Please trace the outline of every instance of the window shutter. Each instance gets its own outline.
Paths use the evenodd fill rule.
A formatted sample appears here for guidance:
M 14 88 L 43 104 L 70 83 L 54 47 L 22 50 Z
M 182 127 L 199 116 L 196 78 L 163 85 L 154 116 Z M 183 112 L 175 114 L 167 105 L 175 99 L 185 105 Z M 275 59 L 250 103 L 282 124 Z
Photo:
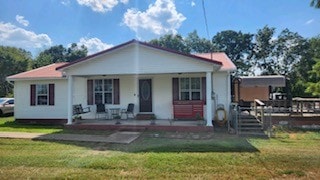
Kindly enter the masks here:
M 119 79 L 114 79 L 113 82 L 113 88 L 114 100 L 114 104 L 120 104 L 120 88 Z
M 173 93 L 173 101 L 179 100 L 179 78 L 174 78 L 172 79 Z
M 202 83 L 201 81 L 202 85 L 202 100 L 204 103 L 205 105 L 206 103 L 206 77 L 202 77 L 201 79 Z
M 49 84 L 49 105 L 53 106 L 54 105 L 54 101 L 55 89 L 55 85 L 53 84 Z
M 93 105 L 93 99 L 94 95 L 93 88 L 93 80 L 87 80 L 87 104 L 89 105 Z
M 36 104 L 36 85 L 35 84 L 31 84 L 30 87 L 30 106 L 35 106 Z

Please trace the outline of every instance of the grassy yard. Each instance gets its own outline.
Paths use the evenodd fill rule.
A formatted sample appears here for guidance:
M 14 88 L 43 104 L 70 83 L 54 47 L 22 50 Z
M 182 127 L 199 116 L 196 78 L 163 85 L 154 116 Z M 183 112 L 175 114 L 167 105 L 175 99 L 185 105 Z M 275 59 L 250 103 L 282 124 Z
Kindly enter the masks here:
M 230 135 L 213 134 L 212 138 L 206 138 L 195 140 L 189 137 L 189 133 L 148 132 L 143 133 L 139 139 L 128 145 L 101 143 L 69 142 L 57 142 L 10 139 L 0 139 L 0 179 L 41 179 L 45 178 L 72 179 L 118 179 L 122 178 L 135 179 L 222 179 L 260 179 L 285 178 L 320 179 L 320 132 L 300 131 L 278 131 L 275 138 L 269 139 L 243 138 Z M 175 138 L 177 134 L 187 138 Z M 200 133 L 200 138 L 206 135 Z M 155 133 L 159 134 L 159 137 L 154 136 Z M 4 126 L 0 126 L 1 131 Z

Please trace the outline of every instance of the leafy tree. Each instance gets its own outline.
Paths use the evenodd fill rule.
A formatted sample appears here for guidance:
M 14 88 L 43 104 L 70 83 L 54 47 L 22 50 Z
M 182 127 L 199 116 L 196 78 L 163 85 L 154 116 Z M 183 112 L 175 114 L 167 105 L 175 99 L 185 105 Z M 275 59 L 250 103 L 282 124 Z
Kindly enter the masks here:
M 86 47 L 83 45 L 79 47 L 76 43 L 72 43 L 70 47 L 66 49 L 66 48 L 61 45 L 58 45 L 50 47 L 50 48 L 45 50 L 39 54 L 33 63 L 33 68 L 37 68 L 40 67 L 54 63 L 61 62 L 70 62 L 84 57 L 87 56 L 88 51 Z
M 252 63 L 250 62 L 250 58 L 252 53 L 253 45 L 252 40 L 254 35 L 253 34 L 238 32 L 230 30 L 226 30 L 228 31 L 223 31 L 218 33 L 213 37 L 212 41 L 214 45 L 218 50 L 218 51 L 222 51 L 226 53 L 228 56 L 238 68 L 237 74 L 240 75 L 244 75 L 249 73 Z
M 13 86 L 6 81 L 6 77 L 15 74 L 22 72 L 23 72 L 29 69 L 29 65 L 31 61 L 31 53 L 26 51 L 22 49 L 19 49 L 14 47 L 0 46 L 0 97 L 8 96 L 12 96 L 12 92 Z
M 181 35 L 174 35 L 168 34 L 163 36 L 162 36 L 158 39 L 154 39 L 149 42 L 149 43 L 157 46 L 171 49 L 184 53 L 190 53 L 191 50 L 190 47 L 188 47 Z
M 200 38 L 198 35 L 196 30 L 192 31 L 194 32 L 189 33 L 187 37 L 185 39 L 186 46 L 190 48 L 192 54 L 193 53 L 207 53 L 215 51 L 215 48 L 214 48 L 212 43 L 208 40 L 204 38 Z
M 314 62 L 311 70 L 308 72 L 309 74 L 306 85 L 306 91 L 304 92 L 312 94 L 313 96 L 317 96 L 320 97 L 320 34 L 319 36 L 312 38 L 309 40 L 310 44 L 310 54 L 312 55 L 312 59 L 311 62 Z
M 76 43 L 72 43 L 70 47 L 67 49 L 66 58 L 67 62 L 71 62 L 84 57 L 87 56 L 88 50 L 86 47 L 87 46 L 82 45 L 79 47 Z
M 317 96 L 320 97 L 320 59 L 318 59 L 316 64 L 313 67 L 311 71 L 309 71 L 310 77 L 311 75 L 310 80 L 311 78 L 313 82 L 308 82 L 307 85 L 306 91 L 307 93 L 311 93 L 313 96 Z
M 320 0 L 311 0 L 310 6 L 311 4 L 311 6 L 316 8 L 320 8 Z
M 257 34 L 255 36 L 255 42 L 253 50 L 253 57 L 255 64 L 255 66 L 261 70 L 263 74 L 267 75 L 268 74 L 275 74 L 274 68 L 275 69 L 277 65 L 276 60 L 272 54 L 274 50 L 275 46 L 275 44 L 273 40 L 273 37 L 275 33 L 275 28 L 271 28 L 267 26 L 263 28 L 258 30 Z
M 285 29 L 279 34 L 278 39 L 274 40 L 274 46 L 275 48 L 273 53 L 274 59 L 276 65 L 273 70 L 277 74 L 287 75 L 287 74 L 293 70 L 294 65 L 300 62 L 301 61 L 301 57 L 307 53 L 308 47 L 307 40 L 305 39 L 297 33 L 292 32 L 287 29 Z

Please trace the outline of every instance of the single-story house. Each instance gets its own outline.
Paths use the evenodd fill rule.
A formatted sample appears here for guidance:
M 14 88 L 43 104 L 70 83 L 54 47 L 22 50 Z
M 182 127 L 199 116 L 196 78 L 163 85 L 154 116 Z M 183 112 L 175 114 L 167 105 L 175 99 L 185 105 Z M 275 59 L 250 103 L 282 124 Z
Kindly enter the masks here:
M 237 69 L 225 53 L 211 53 L 195 55 L 182 53 L 135 40 L 125 43 L 69 63 L 56 63 L 29 71 L 7 77 L 7 80 L 14 84 L 15 110 L 15 121 L 37 123 L 63 123 L 72 124 L 73 112 L 73 105 L 80 104 L 84 107 L 90 107 L 92 111 L 81 116 L 86 119 L 95 119 L 96 104 L 103 103 L 109 108 L 126 108 L 129 103 L 134 103 L 134 114 L 154 114 L 157 119 L 194 119 L 198 114 L 207 120 L 207 126 L 211 126 L 217 104 L 222 104 L 228 110 L 231 100 L 231 86 L 230 73 Z

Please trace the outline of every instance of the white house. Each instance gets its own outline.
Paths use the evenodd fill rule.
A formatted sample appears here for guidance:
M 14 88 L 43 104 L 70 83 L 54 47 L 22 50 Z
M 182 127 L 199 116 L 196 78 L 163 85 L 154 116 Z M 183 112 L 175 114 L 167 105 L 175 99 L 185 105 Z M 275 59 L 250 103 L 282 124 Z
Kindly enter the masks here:
M 159 119 L 194 119 L 196 115 L 201 115 L 207 120 L 213 120 L 217 104 L 223 104 L 227 112 L 231 101 L 231 90 L 230 73 L 236 70 L 235 66 L 224 53 L 211 53 L 195 55 L 186 54 L 148 44 L 148 43 L 133 40 L 70 63 L 57 63 L 29 71 L 7 77 L 7 80 L 14 83 L 15 111 L 15 119 L 20 122 L 47 123 L 63 123 L 72 124 L 72 108 L 74 104 L 80 104 L 84 107 L 90 107 L 92 112 L 81 115 L 83 118 L 94 119 L 96 111 L 96 103 L 106 104 L 107 108 L 126 108 L 129 103 L 134 103 L 135 107 L 134 111 L 135 115 L 144 114 L 153 114 Z M 207 121 L 207 126 L 212 126 L 212 121 Z

